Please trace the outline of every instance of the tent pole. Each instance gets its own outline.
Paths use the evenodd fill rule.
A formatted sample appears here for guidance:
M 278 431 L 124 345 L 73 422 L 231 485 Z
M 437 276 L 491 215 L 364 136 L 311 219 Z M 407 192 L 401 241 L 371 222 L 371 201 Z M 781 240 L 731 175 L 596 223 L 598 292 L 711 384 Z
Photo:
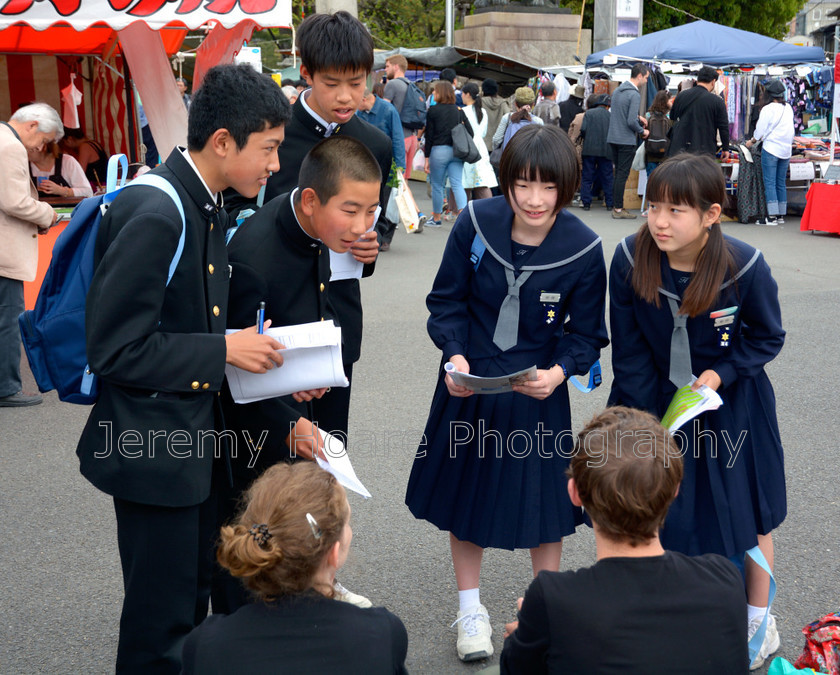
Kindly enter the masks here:
M 137 135 L 135 125 L 135 99 L 133 93 L 133 85 L 131 76 L 127 61 L 124 55 L 121 56 L 123 63 L 126 103 L 126 113 L 128 125 L 128 148 L 129 162 L 133 164 L 137 162 Z

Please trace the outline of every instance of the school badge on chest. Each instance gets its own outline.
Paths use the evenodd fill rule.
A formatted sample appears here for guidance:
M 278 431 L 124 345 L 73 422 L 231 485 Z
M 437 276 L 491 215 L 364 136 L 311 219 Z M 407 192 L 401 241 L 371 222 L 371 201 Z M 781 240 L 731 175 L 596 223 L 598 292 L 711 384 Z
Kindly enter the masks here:
M 713 311 L 709 315 L 710 319 L 714 320 L 714 324 L 719 336 L 719 347 L 724 348 L 729 347 L 731 338 L 733 325 L 735 321 L 735 315 L 739 306 L 733 306 L 720 310 Z
M 540 294 L 540 301 L 543 305 L 544 309 L 544 322 L 548 325 L 554 323 L 557 318 L 557 307 L 556 303 L 559 303 L 561 297 L 561 293 L 551 293 L 543 291 Z

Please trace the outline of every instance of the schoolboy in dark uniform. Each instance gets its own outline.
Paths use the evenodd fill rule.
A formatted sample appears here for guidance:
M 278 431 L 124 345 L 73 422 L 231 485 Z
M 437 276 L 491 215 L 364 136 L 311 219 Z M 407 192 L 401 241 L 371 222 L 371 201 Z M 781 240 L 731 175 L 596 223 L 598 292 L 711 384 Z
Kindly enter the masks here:
M 373 65 L 373 39 L 361 21 L 346 12 L 340 11 L 333 14 L 312 14 L 302 22 L 297 32 L 297 43 L 301 59 L 301 76 L 306 79 L 311 88 L 303 93 L 294 104 L 284 143 L 279 150 L 281 170 L 269 179 L 265 196 L 269 199 L 291 190 L 297 185 L 299 169 L 306 154 L 325 137 L 335 135 L 350 136 L 362 142 L 375 157 L 382 173 L 380 203 L 384 213 L 390 192 L 386 184 L 390 171 L 392 156 L 390 139 L 382 132 L 355 115 L 364 93 L 366 80 Z M 363 322 L 359 279 L 333 280 L 330 289 L 330 298 L 342 329 L 344 370 L 351 383 L 353 365 L 360 357 Z M 351 388 L 334 388 L 314 403 L 315 420 L 323 430 L 347 433 Z M 374 232 L 369 232 L 351 247 L 352 257 L 366 265 L 362 276 L 372 275 L 378 246 Z
M 329 250 L 344 253 L 372 225 L 379 202 L 380 169 L 374 157 L 360 142 L 352 138 L 337 136 L 322 141 L 309 152 L 301 165 L 298 188 L 271 201 L 243 224 L 230 241 L 228 250 L 232 267 L 228 322 L 229 328 L 241 328 L 252 322 L 258 302 L 265 301 L 265 315 L 276 327 L 331 319 Z M 246 430 L 255 441 L 266 431 L 256 463 L 251 466 L 249 453 L 240 456 L 234 462 L 234 492 L 227 503 L 231 517 L 242 493 L 270 464 L 296 457 L 311 459 L 318 446 L 312 442 L 319 432 L 311 427 L 312 409 L 300 395 L 279 397 L 242 405 L 235 404 L 226 388 L 223 397 L 226 426 L 239 434 L 238 445 L 244 447 Z M 228 597 L 226 611 L 234 611 L 246 601 L 239 582 L 233 579 L 235 588 Z M 296 451 L 289 450 L 296 440 Z
M 207 615 L 216 511 L 217 481 L 225 476 L 220 443 L 205 441 L 221 429 L 218 399 L 226 362 L 256 373 L 282 364 L 277 341 L 257 333 L 255 325 L 237 335 L 225 336 L 229 273 L 224 234 L 227 218 L 221 207 L 220 192 L 231 185 L 244 195 L 256 195 L 271 170 L 278 170 L 276 150 L 282 140 L 290 109 L 275 82 L 245 66 L 222 66 L 209 70 L 193 101 L 188 122 L 188 149 L 176 148 L 154 172 L 171 182 L 183 205 L 185 225 L 171 197 L 152 187 L 132 187 L 117 197 L 102 222 L 95 249 L 96 270 L 87 299 L 87 353 L 92 370 L 102 381 L 102 394 L 92 411 L 77 448 L 82 474 L 96 487 L 114 497 L 119 547 L 125 586 L 116 669 L 117 673 L 179 673 L 183 638 Z M 185 231 L 184 249 L 168 287 L 165 281 L 183 227 Z

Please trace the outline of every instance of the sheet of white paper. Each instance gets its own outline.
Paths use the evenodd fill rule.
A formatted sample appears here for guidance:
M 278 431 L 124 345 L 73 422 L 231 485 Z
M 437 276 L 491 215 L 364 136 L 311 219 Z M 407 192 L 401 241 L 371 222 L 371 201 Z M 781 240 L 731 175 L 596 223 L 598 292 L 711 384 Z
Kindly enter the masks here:
M 371 498 L 371 494 L 359 480 L 356 475 L 341 439 L 319 428 L 325 447 L 325 453 L 329 461 L 316 457 L 317 464 L 333 475 L 343 487 L 354 491 L 366 498 Z
M 330 250 L 330 258 L 331 274 L 330 281 L 336 281 L 348 279 L 361 279 L 364 265 L 356 260 L 351 252 L 340 253 Z M 381 206 L 376 209 L 373 222 L 374 224 L 368 231 L 373 230 L 376 222 L 378 221 L 381 211 Z
M 498 394 L 512 391 L 512 385 L 525 380 L 533 381 L 537 379 L 536 367 L 535 365 L 520 371 L 499 377 L 482 377 L 459 372 L 452 363 L 445 363 L 445 370 L 452 378 L 455 383 L 470 389 L 478 394 Z
M 333 320 L 282 327 L 271 327 L 265 332 L 287 347 L 281 351 L 284 361 L 282 366 L 263 373 L 252 373 L 227 364 L 225 370 L 232 395 L 236 403 L 247 403 L 303 391 L 325 387 L 344 387 L 349 385 L 343 369 L 341 350 L 341 329 L 335 326 Z M 228 329 L 227 334 L 237 331 Z

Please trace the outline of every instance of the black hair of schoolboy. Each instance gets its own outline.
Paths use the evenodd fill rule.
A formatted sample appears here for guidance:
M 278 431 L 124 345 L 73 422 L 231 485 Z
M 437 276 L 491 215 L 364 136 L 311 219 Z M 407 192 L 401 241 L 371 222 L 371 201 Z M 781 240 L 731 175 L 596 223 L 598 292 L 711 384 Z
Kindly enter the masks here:
M 373 65 L 373 39 L 367 28 L 356 18 L 344 10 L 329 14 L 313 14 L 306 17 L 297 30 L 296 43 L 300 54 L 301 62 L 311 76 L 318 72 L 333 71 L 340 73 L 370 72 Z
M 554 215 L 571 202 L 581 180 L 581 172 L 574 145 L 565 132 L 557 126 L 530 124 L 519 129 L 510 139 L 502 154 L 499 172 L 500 187 L 508 202 L 515 201 L 513 188 L 517 180 L 536 181 L 556 183 L 557 199 Z
M 304 158 L 300 169 L 298 183 L 299 190 L 296 194 L 296 202 L 300 199 L 301 191 L 307 188 L 313 189 L 320 203 L 324 204 L 341 191 L 341 183 L 346 180 L 357 182 L 381 184 L 381 172 L 378 162 L 367 147 L 357 139 L 347 136 L 338 135 L 324 139 L 314 146 Z
M 212 135 L 219 129 L 227 129 L 239 149 L 244 148 L 250 135 L 286 124 L 291 120 L 291 108 L 281 89 L 269 76 L 257 73 L 252 67 L 245 65 L 221 65 L 212 68 L 207 72 L 198 90 L 194 92 L 188 118 L 188 148 L 193 151 L 201 151 Z
M 455 80 L 457 76 L 456 71 L 452 68 L 448 67 L 443 69 L 440 73 L 440 79 L 451 83 Z

